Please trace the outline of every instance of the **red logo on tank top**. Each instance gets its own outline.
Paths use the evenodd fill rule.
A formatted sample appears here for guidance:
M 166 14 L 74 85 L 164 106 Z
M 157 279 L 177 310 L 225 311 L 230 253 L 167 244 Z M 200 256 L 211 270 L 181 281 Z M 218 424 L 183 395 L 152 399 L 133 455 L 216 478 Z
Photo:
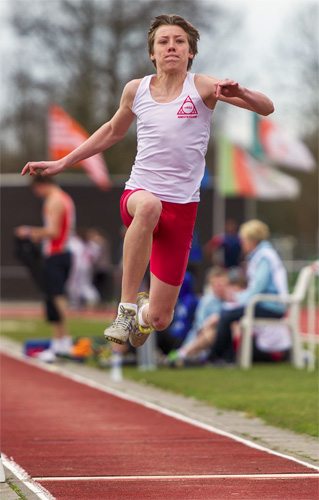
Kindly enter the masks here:
M 198 113 L 194 103 L 193 102 L 189 95 L 184 101 L 177 114 L 178 118 L 197 118 Z

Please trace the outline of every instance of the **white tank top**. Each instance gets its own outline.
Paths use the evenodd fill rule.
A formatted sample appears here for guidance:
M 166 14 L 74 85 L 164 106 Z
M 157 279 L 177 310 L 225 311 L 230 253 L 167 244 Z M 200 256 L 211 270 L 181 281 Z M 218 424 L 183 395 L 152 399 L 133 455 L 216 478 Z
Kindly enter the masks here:
M 213 111 L 204 104 L 194 84 L 194 74 L 187 73 L 180 96 L 170 103 L 158 103 L 152 98 L 150 90 L 150 82 L 155 75 L 150 75 L 143 78 L 138 88 L 133 104 L 133 111 L 137 117 L 137 153 L 130 177 L 125 186 L 126 189 L 133 189 L 142 188 L 156 195 L 161 201 L 165 201 L 182 204 L 199 201 L 199 190 L 205 167 L 205 159 L 210 133 L 210 122 Z

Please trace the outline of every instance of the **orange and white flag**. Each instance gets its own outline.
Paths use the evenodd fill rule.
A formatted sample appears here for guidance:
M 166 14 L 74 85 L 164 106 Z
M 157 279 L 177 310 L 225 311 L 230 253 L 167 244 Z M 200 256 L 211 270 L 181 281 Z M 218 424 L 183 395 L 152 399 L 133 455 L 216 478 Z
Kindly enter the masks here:
M 257 146 L 257 151 L 261 149 L 268 160 L 275 164 L 291 169 L 310 172 L 314 170 L 316 166 L 316 162 L 314 157 L 308 147 L 300 140 L 292 136 L 282 127 L 268 118 L 261 117 L 255 114 L 254 118 L 255 120 L 255 149 Z
M 258 161 L 254 157 L 241 147 L 233 143 L 226 137 L 220 136 L 218 141 L 217 181 L 218 190 L 221 195 L 227 197 L 236 197 L 253 198 L 263 200 L 294 199 L 298 197 L 300 193 L 300 184 L 295 178 L 282 172 L 277 169 L 270 166 L 265 162 Z
M 51 104 L 49 108 L 48 117 L 48 152 L 51 160 L 57 160 L 67 155 L 87 139 L 89 135 L 80 125 L 57 104 Z M 107 166 L 101 153 L 95 155 L 80 162 L 78 166 L 82 167 L 95 184 L 102 190 L 108 190 L 111 186 L 111 182 L 109 178 Z

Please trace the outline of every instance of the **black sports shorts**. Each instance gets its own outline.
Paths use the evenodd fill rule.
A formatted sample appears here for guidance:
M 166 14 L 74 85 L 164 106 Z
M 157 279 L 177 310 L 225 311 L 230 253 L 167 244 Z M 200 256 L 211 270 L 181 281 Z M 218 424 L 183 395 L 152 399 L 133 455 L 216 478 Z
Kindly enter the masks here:
M 59 296 L 64 294 L 64 290 L 65 284 L 68 278 L 71 266 L 71 255 L 70 251 L 65 253 L 55 255 L 45 258 L 45 274 L 46 280 L 47 292 L 49 296 Z

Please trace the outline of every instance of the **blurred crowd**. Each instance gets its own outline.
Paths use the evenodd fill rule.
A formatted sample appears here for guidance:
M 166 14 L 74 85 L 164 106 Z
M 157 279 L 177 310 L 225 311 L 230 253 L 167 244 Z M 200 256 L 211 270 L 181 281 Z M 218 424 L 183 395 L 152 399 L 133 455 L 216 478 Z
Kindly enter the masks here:
M 239 230 L 234 220 L 227 220 L 225 227 L 225 232 L 215 235 L 201 248 L 196 234 L 189 265 L 182 285 L 172 322 L 166 330 L 156 333 L 157 362 L 174 368 L 212 364 L 219 366 L 234 366 L 240 340 L 240 321 L 250 297 L 257 293 L 287 293 L 287 275 L 279 257 L 269 241 L 269 229 L 262 221 L 253 220 L 241 225 Z M 89 228 L 78 232 L 71 240 L 73 263 L 67 286 L 68 299 L 72 307 L 79 308 L 110 303 L 120 285 L 121 275 L 121 244 L 117 254 L 117 263 L 113 266 L 110 251 L 111 243 L 105 233 L 99 229 Z M 288 360 L 291 344 L 289 331 L 284 325 L 266 325 L 254 328 L 253 361 L 275 362 Z M 281 318 L 285 312 L 285 307 L 268 301 L 257 306 L 256 315 L 267 318 Z M 204 263 L 205 275 L 200 292 L 198 292 L 198 266 Z M 123 348 L 116 348 L 124 354 L 134 350 L 128 342 Z M 149 276 L 147 271 L 142 287 L 147 291 L 149 284 Z M 125 235 L 125 226 L 121 230 L 121 237 Z
M 69 246 L 72 257 L 72 263 L 69 277 L 66 286 L 66 290 L 70 306 L 76 309 L 80 309 L 84 307 L 92 307 L 112 301 L 113 287 L 113 268 L 111 254 L 111 247 L 109 239 L 106 233 L 101 228 L 80 228 L 70 239 Z
M 240 338 L 240 320 L 244 316 L 246 307 L 252 297 L 257 294 L 273 294 L 284 295 L 288 294 L 287 273 L 279 256 L 270 242 L 270 232 L 268 226 L 259 220 L 251 220 L 241 225 L 238 232 L 236 224 L 232 219 L 225 224 L 225 233 L 214 236 L 204 247 L 204 254 L 207 260 L 214 264 L 207 272 L 202 294 L 198 298 L 195 307 L 185 307 L 186 300 L 192 304 L 189 295 L 193 293 L 189 284 L 191 280 L 188 272 L 185 277 L 187 284 L 187 296 L 183 285 L 173 321 L 168 330 L 165 345 L 161 339 L 161 335 L 158 336 L 158 344 L 164 355 L 164 363 L 176 368 L 186 366 L 192 366 L 207 363 L 219 366 L 233 366 L 236 360 Z M 253 329 L 253 361 L 272 362 L 289 360 L 291 342 L 288 328 L 278 323 L 268 324 Z M 265 301 L 258 303 L 255 308 L 255 317 L 279 319 L 285 315 L 285 305 L 277 302 Z
M 248 221 L 239 227 L 234 220 L 226 220 L 224 233 L 212 235 L 201 247 L 198 235 L 195 230 L 188 266 L 175 309 L 172 323 L 163 331 L 156 333 L 157 361 L 175 368 L 209 363 L 219 366 L 231 366 L 235 363 L 240 335 L 240 322 L 250 298 L 256 294 L 288 294 L 287 273 L 278 254 L 270 243 L 270 230 L 262 221 L 254 220 Z M 91 227 L 75 227 L 74 207 L 71 198 L 50 180 L 38 178 L 33 185 L 34 192 L 45 200 L 43 211 L 48 223 L 42 227 L 21 226 L 15 229 L 16 255 L 29 269 L 34 280 L 44 294 L 47 318 L 53 327 L 52 345 L 42 358 L 46 361 L 55 361 L 55 355 L 68 352 L 72 343 L 65 320 L 65 304 L 76 310 L 109 308 L 118 302 L 121 288 L 123 243 L 126 227 L 121 225 L 119 235 L 120 245 L 115 253 L 113 243 L 103 228 Z M 265 325 L 254 329 L 253 352 L 253 361 L 283 361 L 289 358 L 290 336 L 286 327 L 279 325 Z M 285 313 L 285 305 L 264 300 L 256 305 L 255 316 L 263 318 L 281 318 Z M 149 271 L 147 271 L 140 290 L 149 291 Z M 130 352 L 134 350 L 128 343 L 122 349 L 112 346 L 113 351 Z M 69 222 L 64 239 L 63 232 L 67 218 Z M 204 268 L 205 279 L 200 275 Z M 45 250 L 39 250 L 39 242 Z M 58 232 L 54 229 L 55 225 L 60 228 Z M 61 219 L 56 220 L 58 211 Z

